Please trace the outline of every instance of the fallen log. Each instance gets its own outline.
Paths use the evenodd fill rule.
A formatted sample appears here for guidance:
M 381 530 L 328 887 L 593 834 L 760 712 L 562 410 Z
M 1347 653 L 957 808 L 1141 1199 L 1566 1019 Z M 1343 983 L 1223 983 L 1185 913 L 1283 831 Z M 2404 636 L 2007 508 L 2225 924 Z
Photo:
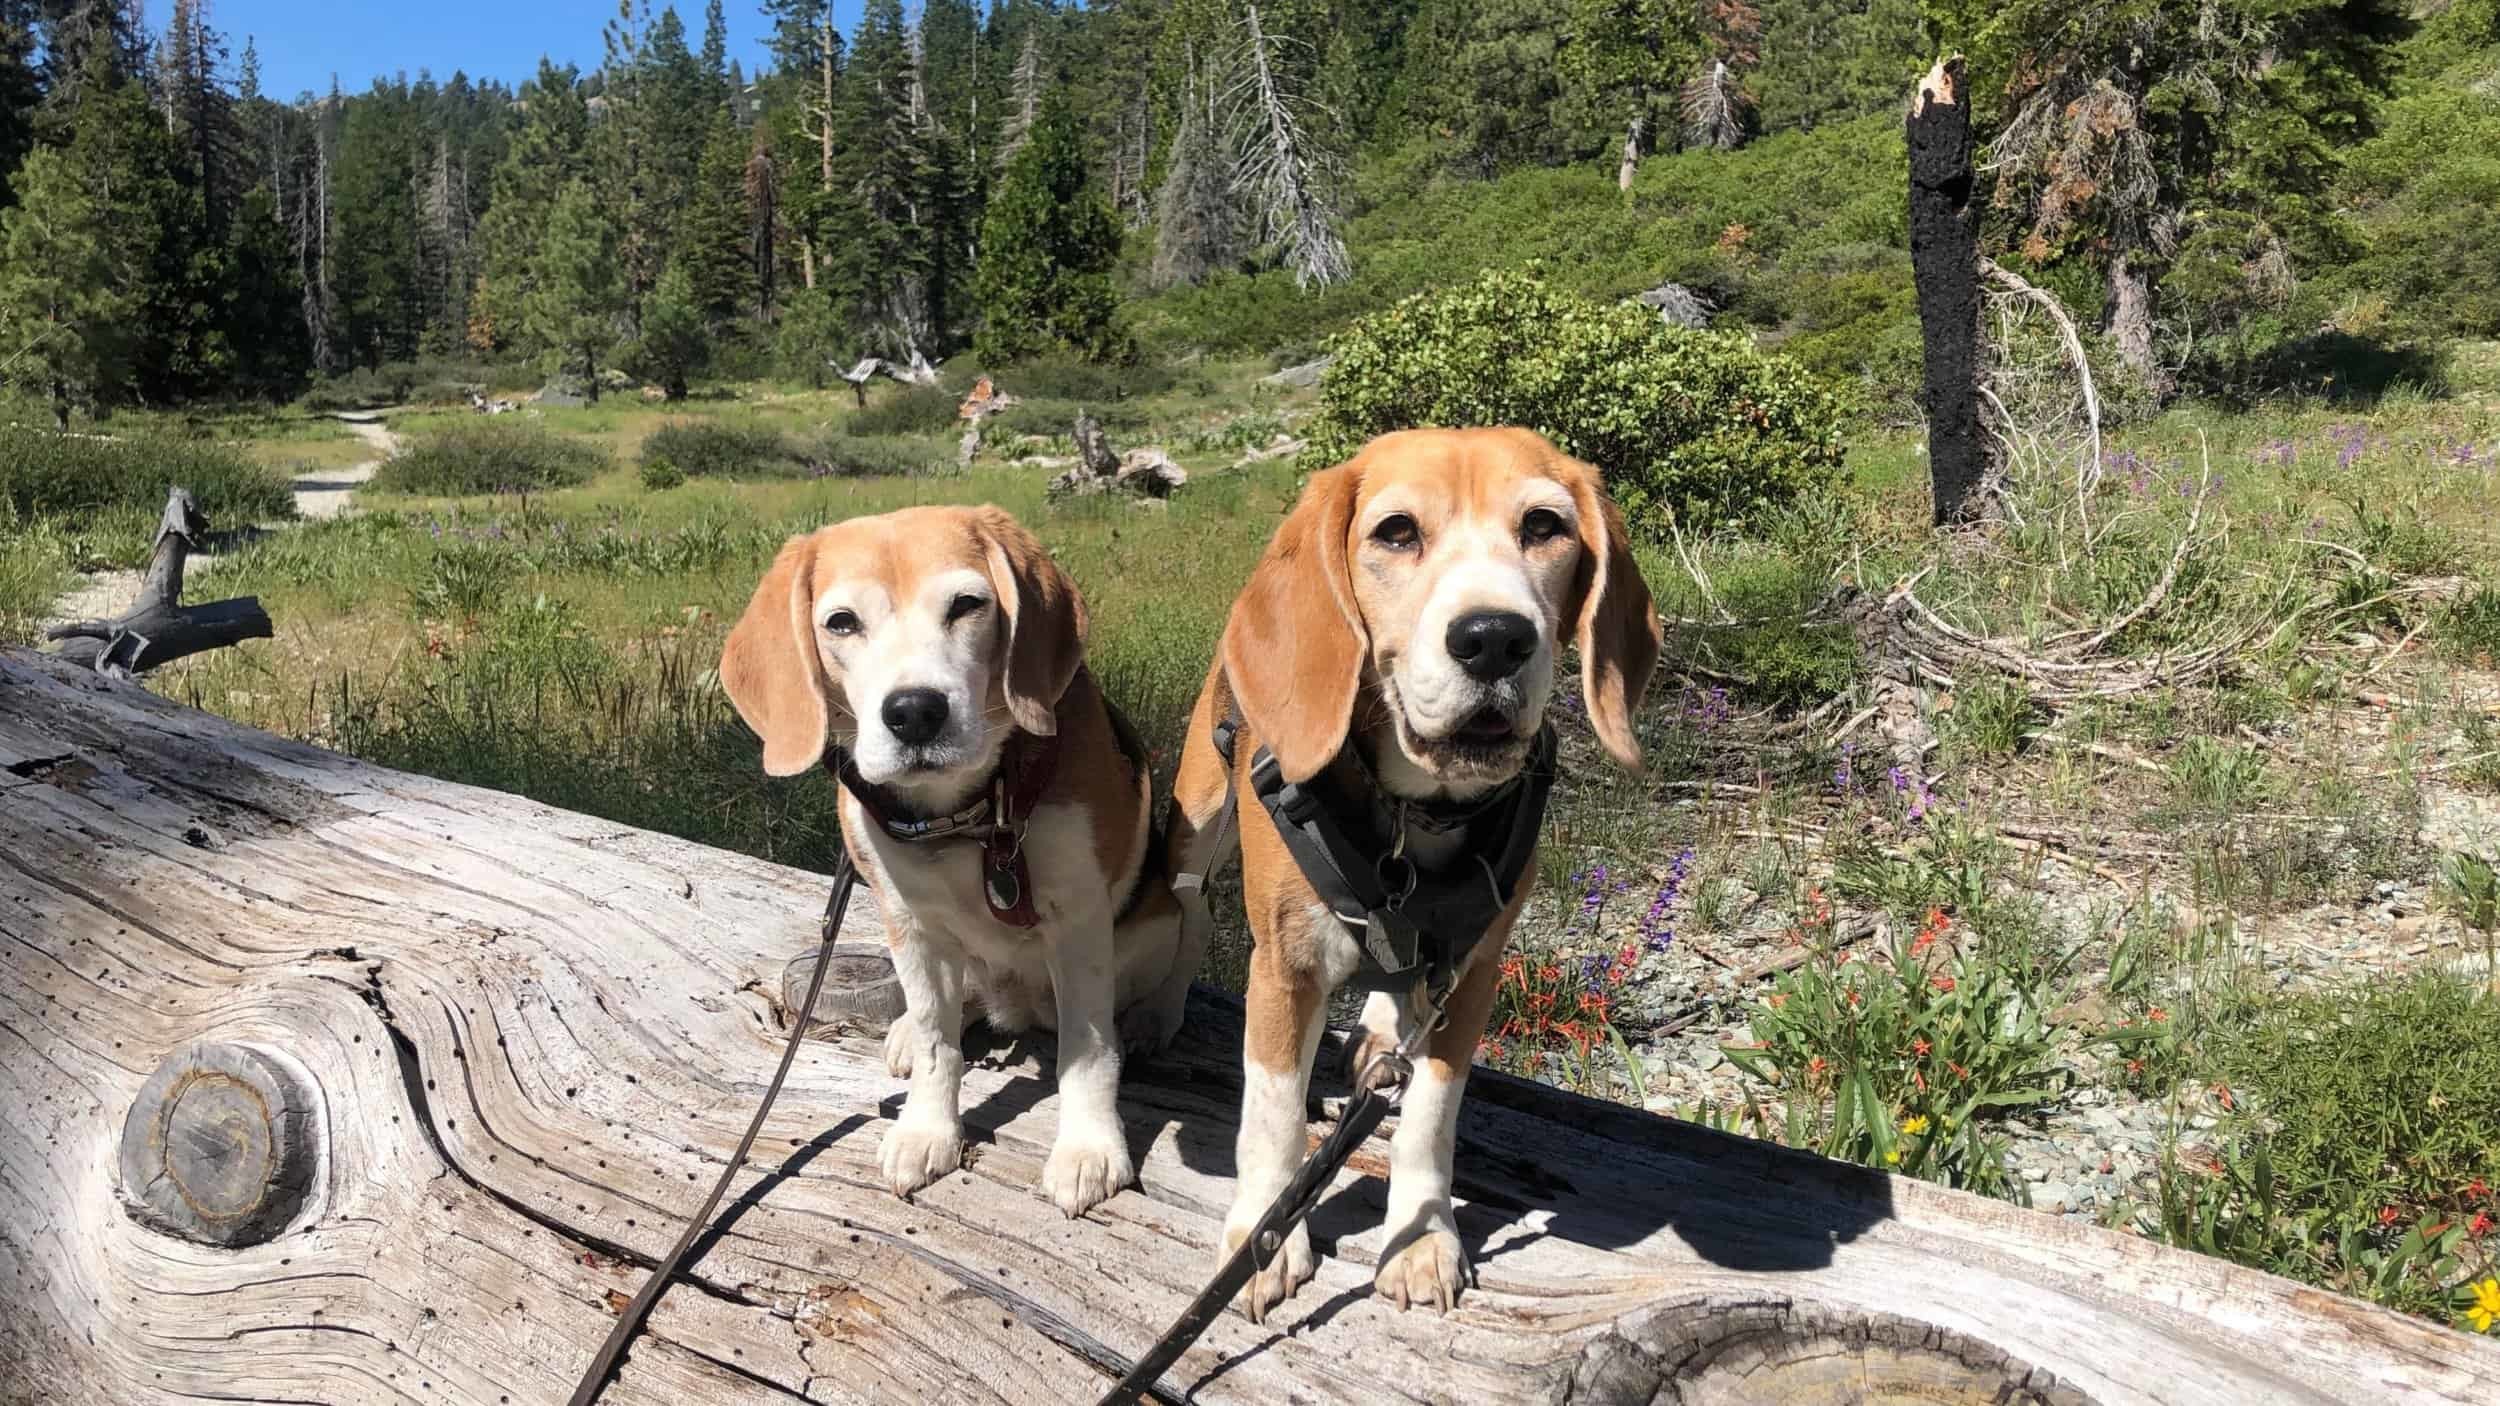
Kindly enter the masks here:
M 233 1399 L 342 1403 L 558 1402 L 743 1130 L 786 1028 L 783 966 L 812 947 L 824 881 L 807 873 L 282 741 L 40 655 L 0 654 L 0 1398 L 80 1406 Z M 2500 1400 L 2500 1344 L 2144 1241 L 1479 1071 L 1459 1127 L 1457 1218 L 1480 1280 L 1452 1316 L 1392 1312 L 1370 1291 L 1384 1205 L 1385 1143 L 1360 1152 L 1315 1216 L 1320 1276 L 1261 1328 L 1230 1311 L 1164 1381 L 1165 1401 L 2318 1403 Z M 1067 1222 L 1034 1192 L 1056 1116 L 1034 1043 L 990 1047 L 965 1074 L 968 1165 L 907 1204 L 881 1189 L 875 1149 L 903 1094 L 872 1036 L 808 1042 L 737 1192 L 602 1399 L 608 1403 L 1089 1402 L 1166 1324 L 1209 1272 L 1228 1199 L 1239 1083 L 1239 1006 L 1202 993 L 1173 1052 L 1129 1063 L 1121 1101 L 1142 1184 Z M 843 985 L 875 997 L 873 962 Z M 851 937 L 877 941 L 862 904 Z
M 170 489 L 139 596 L 130 609 L 115 619 L 68 622 L 48 629 L 45 638 L 62 643 L 58 655 L 105 674 L 127 677 L 189 655 L 273 635 L 272 621 L 253 596 L 187 606 L 181 604 L 187 557 L 209 524 L 190 491 L 178 486 Z

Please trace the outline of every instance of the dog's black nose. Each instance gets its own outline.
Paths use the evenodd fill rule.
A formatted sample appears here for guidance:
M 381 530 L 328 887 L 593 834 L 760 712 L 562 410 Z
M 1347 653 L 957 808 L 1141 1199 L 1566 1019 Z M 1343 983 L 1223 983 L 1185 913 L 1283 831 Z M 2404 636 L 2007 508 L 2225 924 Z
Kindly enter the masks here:
M 882 719 L 890 732 L 903 743 L 914 746 L 924 745 L 935 739 L 945 724 L 949 715 L 949 705 L 944 695 L 936 689 L 921 687 L 895 690 L 886 697 L 881 708 Z
M 1468 675 L 1480 681 L 1489 682 L 1515 675 L 1532 655 L 1539 639 L 1536 624 L 1525 616 L 1511 611 L 1484 611 L 1459 616 L 1447 629 L 1446 649 Z

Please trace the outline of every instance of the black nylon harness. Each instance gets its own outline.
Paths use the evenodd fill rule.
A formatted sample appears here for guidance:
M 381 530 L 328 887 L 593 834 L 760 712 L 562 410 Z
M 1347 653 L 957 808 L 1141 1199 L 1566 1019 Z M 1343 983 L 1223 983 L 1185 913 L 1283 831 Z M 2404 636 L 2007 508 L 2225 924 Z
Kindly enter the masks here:
M 1550 723 L 1538 730 L 1521 771 L 1492 794 L 1456 806 L 1389 800 L 1350 747 L 1336 764 L 1303 783 L 1287 782 L 1270 750 L 1261 746 L 1251 759 L 1250 784 L 1307 883 L 1341 921 L 1363 931 L 1364 966 L 1349 984 L 1398 994 L 1423 989 L 1428 1010 L 1397 1048 L 1376 1053 L 1354 1077 L 1354 1094 L 1335 1127 L 1306 1159 L 1204 1288 L 1101 1400 L 1100 1406 L 1127 1406 L 1151 1394 L 1167 1400 L 1157 1383 L 1281 1248 L 1288 1233 L 1312 1212 L 1336 1175 L 1400 1100 L 1415 1060 L 1446 1019 L 1445 1006 L 1470 956 L 1508 904 L 1532 859 L 1556 773 L 1556 738 Z M 1423 872 L 1404 853 L 1409 828 L 1442 834 L 1466 832 L 1460 861 L 1451 871 Z M 1213 729 L 1213 742 L 1230 767 L 1246 725 L 1227 689 L 1224 715 Z M 1354 794 L 1342 781 L 1353 774 Z M 1498 859 L 1484 857 L 1498 843 Z
M 1365 963 L 1347 983 L 1362 989 L 1402 993 L 1421 982 L 1445 990 L 1510 900 L 1534 855 L 1556 772 L 1556 738 L 1550 723 L 1539 728 L 1521 770 L 1491 794 L 1456 805 L 1388 799 L 1350 747 L 1337 764 L 1301 783 L 1287 781 L 1269 748 L 1260 746 L 1250 759 L 1250 789 L 1268 813 L 1306 883 L 1340 921 L 1360 933 Z M 1410 830 L 1440 834 L 1463 833 L 1465 841 L 1455 868 L 1426 872 L 1405 854 Z M 1236 705 L 1213 729 L 1214 745 L 1230 767 L 1245 728 Z M 1360 784 L 1343 784 L 1349 770 Z

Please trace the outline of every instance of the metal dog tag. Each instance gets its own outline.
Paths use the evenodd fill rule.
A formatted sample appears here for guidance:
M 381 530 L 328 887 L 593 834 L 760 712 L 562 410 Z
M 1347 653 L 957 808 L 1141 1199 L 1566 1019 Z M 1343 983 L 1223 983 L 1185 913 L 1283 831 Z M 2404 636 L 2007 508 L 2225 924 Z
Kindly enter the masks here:
M 994 912 L 1005 913 L 1016 910 L 1022 897 L 1021 888 L 1014 865 L 1010 864 L 1005 866 L 985 865 L 987 897 Z

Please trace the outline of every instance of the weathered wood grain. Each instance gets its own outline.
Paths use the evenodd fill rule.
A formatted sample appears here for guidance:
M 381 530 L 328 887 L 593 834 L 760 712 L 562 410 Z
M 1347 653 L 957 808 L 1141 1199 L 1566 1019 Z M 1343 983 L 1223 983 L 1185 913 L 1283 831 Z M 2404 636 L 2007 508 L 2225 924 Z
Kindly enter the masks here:
M 170 1401 L 537 1403 L 558 1400 L 733 1144 L 779 1051 L 782 967 L 814 941 L 820 878 L 489 793 L 383 770 L 206 717 L 61 662 L 0 653 L 0 1400 L 124 1405 Z M 1166 1383 L 1198 1402 L 1978 1399 L 2187 1403 L 2500 1400 L 2500 1347 L 2218 1261 L 1484 1074 L 1460 1124 L 1460 1215 L 1481 1283 L 1451 1318 L 1393 1311 L 1371 1295 L 1386 1146 L 1361 1154 L 1316 1216 L 1320 1277 L 1263 1329 L 1229 1313 Z M 1090 1402 L 1108 1383 L 1098 1364 L 1155 1336 L 1207 1273 L 1229 1188 L 1238 1010 L 1207 996 L 1172 1055 L 1132 1066 L 1122 1099 L 1143 1182 L 1082 1221 L 1064 1221 L 1034 1191 L 1054 1117 L 1035 1049 L 997 1049 L 966 1074 L 971 1164 L 907 1204 L 880 1190 L 875 1142 L 902 1097 L 873 1040 L 808 1043 L 728 1212 L 607 1393 L 608 1402 Z M 118 1149 L 126 1112 L 170 1054 L 206 1040 L 280 1051 L 318 1084 L 321 1168 L 293 1222 L 265 1243 L 213 1248 L 148 1228 L 122 1209 Z

